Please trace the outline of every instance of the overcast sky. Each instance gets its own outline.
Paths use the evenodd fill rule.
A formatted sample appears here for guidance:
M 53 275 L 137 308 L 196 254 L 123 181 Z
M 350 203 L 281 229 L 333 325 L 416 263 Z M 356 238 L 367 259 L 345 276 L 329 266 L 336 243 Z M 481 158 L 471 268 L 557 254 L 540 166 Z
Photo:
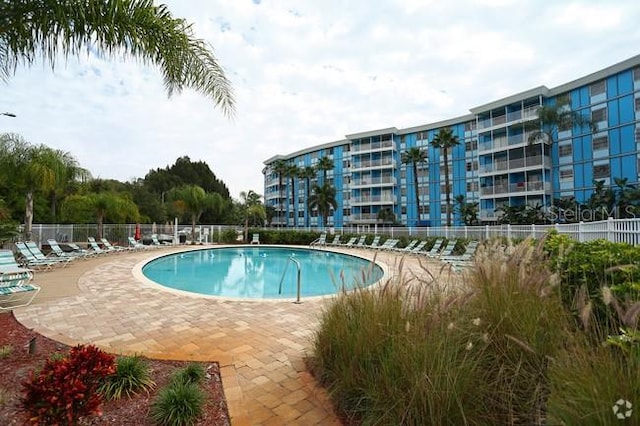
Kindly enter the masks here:
M 173 164 L 178 157 L 188 155 L 192 161 L 204 160 L 218 177 L 226 183 L 235 199 L 241 190 L 263 192 L 263 161 L 277 154 L 286 154 L 314 145 L 340 140 L 347 134 L 395 126 L 402 129 L 468 114 L 469 109 L 540 85 L 555 87 L 640 53 L 640 3 L 636 0 L 583 0 L 579 1 L 527 0 L 339 0 L 297 1 L 243 0 L 176 0 L 166 2 L 173 14 L 193 22 L 196 35 L 211 43 L 232 84 L 237 102 L 237 115 L 230 121 L 207 98 L 190 90 L 168 99 L 159 72 L 134 61 L 104 59 L 92 56 L 60 62 L 54 71 L 42 65 L 19 69 L 6 85 L 0 84 L 0 112 L 14 112 L 16 119 L 0 115 L 0 132 L 17 132 L 33 143 L 68 151 L 96 177 L 125 181 L 143 177 L 149 170 Z

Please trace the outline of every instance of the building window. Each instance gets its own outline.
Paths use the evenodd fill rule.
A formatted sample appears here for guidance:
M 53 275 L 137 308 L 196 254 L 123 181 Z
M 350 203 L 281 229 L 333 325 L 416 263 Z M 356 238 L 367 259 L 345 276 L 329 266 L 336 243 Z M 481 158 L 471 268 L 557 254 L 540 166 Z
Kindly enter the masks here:
M 560 157 L 567 156 L 571 156 L 572 154 L 572 146 L 571 144 L 568 144 L 564 145 L 560 145 L 559 148 L 559 155 Z
M 633 69 L 633 73 L 634 81 L 640 81 L 640 67 Z
M 475 139 L 471 139 L 473 140 L 467 141 L 465 143 L 465 151 L 470 151 L 477 150 L 477 140 Z
M 606 136 L 601 136 L 593 138 L 592 146 L 593 150 L 593 151 L 602 150 L 608 150 L 609 148 L 608 136 L 604 135 Z
M 636 127 L 635 132 L 635 139 L 636 143 L 640 143 L 640 127 Z
M 344 210 L 343 208 L 343 216 L 350 216 L 350 209 L 345 208 Z
M 568 168 L 566 169 L 561 169 L 560 172 L 560 180 L 564 181 L 573 179 L 573 168 Z
M 402 188 L 401 186 L 401 196 L 404 197 L 407 195 L 407 188 L 403 186 Z
M 467 182 L 466 186 L 467 192 L 477 192 L 478 190 L 478 182 L 474 181 L 472 182 Z
M 406 215 L 407 213 L 407 208 L 406 206 L 402 206 L 401 209 L 401 213 L 402 215 Z
M 592 110 L 591 115 L 591 122 L 596 123 L 607 120 L 607 113 L 606 106 L 605 108 L 595 109 L 597 110 Z
M 594 83 L 590 86 L 590 96 L 595 96 L 601 94 L 606 93 L 606 87 L 605 82 L 606 81 L 602 80 L 601 81 Z
M 427 203 L 427 205 L 421 205 L 420 208 L 420 213 L 423 214 L 429 214 L 430 212 L 430 207 Z
M 610 174 L 610 166 L 607 162 L 602 164 L 594 164 L 593 173 L 594 179 L 604 179 L 609 178 Z
M 634 99 L 635 105 L 635 111 L 640 111 L 640 97 Z

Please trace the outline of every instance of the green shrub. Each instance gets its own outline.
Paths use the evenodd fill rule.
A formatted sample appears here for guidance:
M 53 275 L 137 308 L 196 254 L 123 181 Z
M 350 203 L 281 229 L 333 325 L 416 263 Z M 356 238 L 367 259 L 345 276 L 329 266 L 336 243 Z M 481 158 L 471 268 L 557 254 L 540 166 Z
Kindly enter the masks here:
M 202 383 L 205 377 L 206 373 L 202 365 L 195 363 L 190 363 L 185 367 L 177 371 L 172 377 L 171 381 L 174 382 L 186 383 L 190 383 L 198 385 Z
M 235 243 L 237 242 L 238 234 L 235 229 L 226 229 L 222 232 L 221 237 L 221 241 L 224 243 L 228 244 Z
M 146 360 L 137 356 L 125 356 L 117 359 L 115 373 L 107 377 L 100 387 L 99 391 L 105 399 L 115 400 L 119 399 L 123 396 L 130 397 L 141 391 L 147 392 L 156 385 L 151 378 L 151 374 L 149 366 Z
M 203 391 L 196 384 L 187 382 L 177 381 L 173 381 L 170 385 L 160 390 L 156 398 L 151 405 L 150 414 L 152 420 L 155 424 L 165 426 L 180 426 L 193 425 L 202 414 L 205 401 L 205 397 Z

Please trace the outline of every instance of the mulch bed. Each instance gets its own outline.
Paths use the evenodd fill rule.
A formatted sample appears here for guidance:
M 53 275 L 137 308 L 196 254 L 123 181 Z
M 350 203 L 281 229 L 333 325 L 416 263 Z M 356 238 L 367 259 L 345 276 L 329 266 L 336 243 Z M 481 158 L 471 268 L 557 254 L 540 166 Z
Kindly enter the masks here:
M 30 372 L 44 365 L 44 361 L 56 352 L 66 353 L 70 348 L 43 336 L 21 325 L 10 312 L 0 313 L 0 348 L 12 347 L 5 356 L 0 351 L 0 425 L 22 425 L 28 423 L 28 418 L 21 406 L 21 384 L 29 378 Z M 107 401 L 102 404 L 103 416 L 93 416 L 82 419 L 81 425 L 107 425 L 135 426 L 154 425 L 148 418 L 149 407 L 159 389 L 167 384 L 172 373 L 176 370 L 189 364 L 187 361 L 173 361 L 148 359 L 155 387 L 149 394 L 143 392 L 130 398 L 125 398 L 115 401 Z M 196 424 L 200 426 L 229 426 L 230 422 L 220 375 L 219 365 L 214 362 L 202 363 L 208 374 L 204 385 L 207 396 L 204 414 Z M 29 344 L 35 337 L 35 353 L 29 355 Z

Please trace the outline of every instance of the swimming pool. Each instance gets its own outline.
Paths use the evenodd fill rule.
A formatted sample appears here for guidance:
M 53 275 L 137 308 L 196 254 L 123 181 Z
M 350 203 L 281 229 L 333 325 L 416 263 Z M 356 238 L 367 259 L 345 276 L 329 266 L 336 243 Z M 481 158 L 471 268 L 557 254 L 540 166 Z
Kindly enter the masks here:
M 142 267 L 142 274 L 156 283 L 169 288 L 200 294 L 233 298 L 262 299 L 278 299 L 295 298 L 297 291 L 297 267 L 290 259 L 294 259 L 300 263 L 302 297 L 319 296 L 333 294 L 342 288 L 351 289 L 358 285 L 367 286 L 379 281 L 383 276 L 383 269 L 369 260 L 349 255 L 322 250 L 282 247 L 257 247 L 242 246 L 238 247 L 206 249 L 190 251 L 164 256 L 151 261 Z

